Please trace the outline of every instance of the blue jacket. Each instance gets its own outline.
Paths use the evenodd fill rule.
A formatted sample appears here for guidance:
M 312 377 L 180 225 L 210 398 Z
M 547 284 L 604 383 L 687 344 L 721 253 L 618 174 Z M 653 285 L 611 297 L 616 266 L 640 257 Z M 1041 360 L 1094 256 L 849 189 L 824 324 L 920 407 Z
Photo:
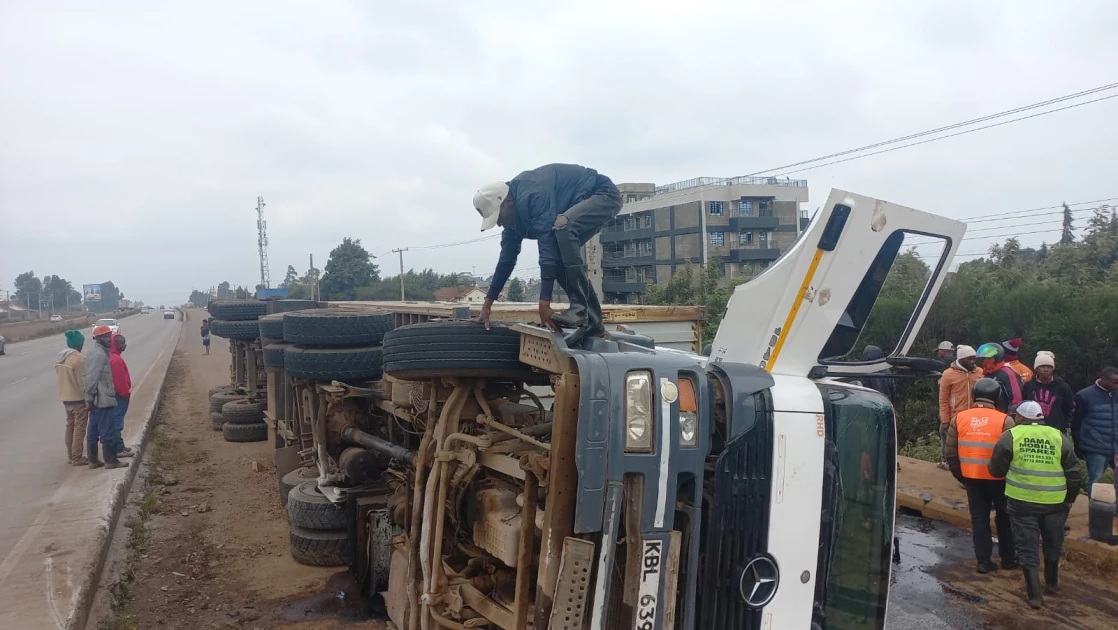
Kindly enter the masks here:
M 1078 446 L 1083 453 L 1113 456 L 1118 450 L 1118 395 L 1106 391 L 1096 384 L 1092 385 L 1079 391 L 1076 396 L 1076 406 L 1072 422 L 1072 432 Z
M 508 182 L 509 194 L 513 201 L 514 223 L 502 231 L 501 252 L 488 297 L 495 301 L 515 266 L 524 238 L 537 240 L 542 281 L 548 290 L 562 266 L 562 259 L 552 229 L 557 216 L 592 194 L 606 188 L 615 188 L 612 180 L 593 169 L 573 164 L 549 164 L 533 170 L 523 172 Z

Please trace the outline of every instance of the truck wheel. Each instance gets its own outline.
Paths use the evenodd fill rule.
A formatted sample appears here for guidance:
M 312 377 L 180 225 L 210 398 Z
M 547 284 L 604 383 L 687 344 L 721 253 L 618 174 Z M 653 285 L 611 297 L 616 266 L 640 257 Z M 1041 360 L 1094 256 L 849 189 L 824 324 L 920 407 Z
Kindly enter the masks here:
M 352 560 L 352 552 L 347 531 L 323 531 L 306 529 L 291 525 L 289 537 L 291 555 L 294 560 L 302 564 L 314 566 L 347 566 Z
M 226 442 L 237 442 L 241 443 L 266 441 L 268 437 L 268 425 L 263 422 L 258 422 L 250 424 L 234 424 L 227 422 L 222 426 L 223 435 Z
M 233 391 L 218 392 L 210 396 L 210 411 L 218 413 L 222 411 L 224 404 L 238 400 L 247 399 L 247 394 L 242 393 L 232 390 Z
M 380 309 L 366 309 L 351 307 L 336 307 L 332 308 L 289 312 L 284 314 L 283 325 L 283 339 L 288 342 L 310 347 L 339 347 L 368 346 L 380 343 L 385 333 L 394 327 L 394 315 Z
M 298 485 L 289 492 L 286 508 L 289 522 L 293 526 L 313 530 L 347 530 L 346 512 L 343 506 L 332 503 L 319 491 L 316 480 L 309 480 Z
M 224 416 L 219 412 L 210 412 L 211 425 L 215 431 L 221 431 L 225 423 Z
M 237 424 L 252 424 L 264 421 L 264 412 L 267 407 L 267 403 L 263 402 L 256 402 L 245 399 L 240 399 L 225 404 L 222 408 L 221 413 L 226 423 Z
M 304 468 L 297 468 L 284 475 L 279 481 L 280 495 L 281 505 L 287 506 L 289 494 L 293 488 L 309 480 L 314 480 L 303 475 Z
M 285 364 L 284 359 L 286 349 L 293 345 L 285 342 L 277 342 L 263 347 L 263 359 L 265 367 L 283 368 Z
M 382 349 L 378 346 L 351 348 L 303 348 L 291 346 L 284 351 L 284 368 L 288 376 L 316 381 L 353 381 L 380 378 L 382 365 Z
M 266 313 L 267 303 L 255 300 L 216 300 L 210 302 L 207 307 L 208 312 L 216 319 L 231 321 L 242 321 L 255 320 Z
M 394 377 L 406 380 L 418 380 L 443 376 L 466 374 L 480 376 L 530 378 L 532 373 L 529 367 L 519 361 L 520 335 L 512 329 L 493 324 L 488 332 L 481 324 L 463 321 L 442 321 L 416 324 L 398 328 L 385 335 L 384 344 L 384 372 Z
M 259 337 L 259 328 L 256 321 L 231 321 L 215 319 L 210 321 L 210 333 L 216 336 L 234 340 L 247 341 L 253 341 Z
M 208 396 L 211 397 L 218 393 L 231 391 L 235 388 L 231 385 L 221 385 L 223 386 L 214 387 L 209 389 Z
M 279 313 L 271 315 L 261 316 L 257 321 L 261 338 L 266 338 L 278 340 L 283 340 L 283 328 L 284 314 Z

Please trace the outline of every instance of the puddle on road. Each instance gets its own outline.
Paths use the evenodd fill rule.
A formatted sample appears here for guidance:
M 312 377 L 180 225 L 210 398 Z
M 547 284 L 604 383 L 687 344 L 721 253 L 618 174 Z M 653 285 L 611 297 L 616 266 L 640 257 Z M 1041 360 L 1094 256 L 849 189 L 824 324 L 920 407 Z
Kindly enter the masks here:
M 331 576 L 322 591 L 294 599 L 259 603 L 256 608 L 264 618 L 276 621 L 295 622 L 324 621 L 332 620 L 344 623 L 366 622 L 387 619 L 381 598 L 369 598 L 362 595 L 358 583 L 347 569 Z

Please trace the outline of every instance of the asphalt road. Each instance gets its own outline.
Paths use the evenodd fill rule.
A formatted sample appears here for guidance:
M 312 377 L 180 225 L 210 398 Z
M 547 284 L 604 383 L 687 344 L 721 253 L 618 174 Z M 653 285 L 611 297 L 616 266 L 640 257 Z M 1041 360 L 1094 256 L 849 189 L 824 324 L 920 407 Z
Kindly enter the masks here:
M 50 337 L 8 345 L 5 355 L 0 356 L 0 480 L 0 556 L 0 560 L 5 559 L 22 536 L 33 526 L 61 483 L 74 468 L 67 463 L 63 442 L 65 421 L 63 406 L 58 400 L 54 365 L 57 354 L 66 346 L 62 334 Z M 121 320 L 120 332 L 126 337 L 128 344 L 124 357 L 129 366 L 135 390 L 158 355 L 167 349 L 171 336 L 179 331 L 178 321 L 164 320 L 160 313 L 136 315 Z M 90 325 L 81 330 L 86 336 L 86 351 L 93 342 Z

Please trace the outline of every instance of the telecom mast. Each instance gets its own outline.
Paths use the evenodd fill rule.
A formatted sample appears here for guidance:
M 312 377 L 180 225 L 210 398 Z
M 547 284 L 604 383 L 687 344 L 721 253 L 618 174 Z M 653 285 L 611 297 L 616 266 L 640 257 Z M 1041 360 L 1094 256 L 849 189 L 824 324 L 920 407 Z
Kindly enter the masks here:
M 262 196 L 258 196 L 257 200 L 258 204 L 256 208 L 258 216 L 257 226 L 258 228 L 258 242 L 260 265 L 261 281 L 261 285 L 266 289 L 270 288 L 270 280 L 268 254 L 267 253 L 268 240 L 266 232 L 266 222 L 264 218 L 264 210 L 265 204 Z

